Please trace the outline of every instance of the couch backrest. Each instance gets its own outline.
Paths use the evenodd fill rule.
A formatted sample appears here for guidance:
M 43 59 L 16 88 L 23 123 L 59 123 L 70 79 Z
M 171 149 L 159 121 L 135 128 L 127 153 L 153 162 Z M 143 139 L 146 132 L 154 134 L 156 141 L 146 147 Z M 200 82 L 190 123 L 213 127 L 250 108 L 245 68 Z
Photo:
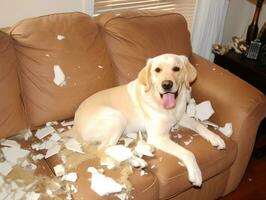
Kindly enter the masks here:
M 14 49 L 12 45 L 12 41 L 8 34 L 4 32 L 0 31 L 0 138 L 9 136 L 18 131 L 27 127 L 26 121 L 26 117 L 22 103 L 20 93 L 19 82 L 17 74 L 17 62 L 16 62 Z
M 14 41 L 15 53 L 19 66 L 18 66 L 23 99 L 31 129 L 39 126 L 50 120 L 60 120 L 73 117 L 75 111 L 81 102 L 86 98 L 97 91 L 105 89 L 113 86 L 114 80 L 113 72 L 111 68 L 111 62 L 108 55 L 104 41 L 102 39 L 101 30 L 97 24 L 93 22 L 90 16 L 80 13 L 68 13 L 64 14 L 57 14 L 28 19 L 20 22 L 11 30 L 10 35 Z M 53 82 L 55 77 L 54 70 L 54 65 L 59 65 L 65 75 L 66 85 L 62 86 L 58 86 Z
M 185 18 L 179 14 L 175 13 L 150 12 L 144 11 L 134 11 L 132 12 L 128 11 L 120 14 L 110 13 L 101 15 L 96 18 L 97 22 L 104 28 L 105 32 L 104 37 L 114 64 L 116 70 L 116 76 L 118 84 L 125 83 L 136 78 L 139 71 L 145 65 L 147 58 L 153 57 L 165 53 L 183 54 L 189 57 L 192 53 L 190 42 L 190 35 Z

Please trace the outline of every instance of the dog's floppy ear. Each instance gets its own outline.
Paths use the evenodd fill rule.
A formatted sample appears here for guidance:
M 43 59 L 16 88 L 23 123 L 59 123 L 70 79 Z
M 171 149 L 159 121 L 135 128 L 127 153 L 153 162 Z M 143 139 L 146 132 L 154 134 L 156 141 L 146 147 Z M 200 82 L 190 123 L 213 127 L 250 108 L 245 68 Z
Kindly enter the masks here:
M 150 71 L 152 60 L 153 59 L 148 59 L 145 67 L 139 72 L 138 77 L 139 82 L 143 85 L 144 85 L 145 92 L 149 91 L 151 86 L 150 75 Z
M 191 83 L 195 80 L 197 76 L 197 72 L 195 68 L 190 62 L 186 56 L 183 56 L 184 65 L 186 73 L 185 76 L 185 84 L 188 89 L 190 87 L 190 83 Z

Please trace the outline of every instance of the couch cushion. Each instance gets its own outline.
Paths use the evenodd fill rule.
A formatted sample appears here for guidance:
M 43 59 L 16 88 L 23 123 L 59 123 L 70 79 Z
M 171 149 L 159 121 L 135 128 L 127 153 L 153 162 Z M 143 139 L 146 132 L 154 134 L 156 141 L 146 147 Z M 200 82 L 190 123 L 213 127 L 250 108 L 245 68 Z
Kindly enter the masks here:
M 26 110 L 31 124 L 31 128 L 41 125 L 50 120 L 59 120 L 72 117 L 79 104 L 87 97 L 97 91 L 113 86 L 113 77 L 111 67 L 111 63 L 107 53 L 106 48 L 101 36 L 101 31 L 97 25 L 91 20 L 90 16 L 80 13 L 70 13 L 66 14 L 57 14 L 44 16 L 25 20 L 17 24 L 10 33 L 15 41 L 16 54 L 20 65 L 20 76 Z M 55 64 L 60 66 L 65 75 L 66 85 L 60 87 L 53 82 L 54 78 L 54 68 Z
M 137 11 L 127 12 L 119 14 L 109 13 L 100 15 L 96 18 L 97 22 L 103 26 L 105 33 L 105 39 L 114 63 L 116 67 L 116 74 L 118 83 L 125 83 L 136 78 L 139 70 L 144 67 L 147 59 L 164 53 L 170 53 L 181 54 L 189 56 L 191 55 L 190 35 L 184 17 L 176 13 Z
M 0 31 L 0 89 L 1 93 L 0 106 L 0 138 L 8 137 L 20 130 L 26 128 L 26 119 L 25 115 L 24 110 L 20 96 L 20 91 L 18 78 L 17 73 L 17 61 L 15 56 L 11 38 L 7 33 Z
M 195 156 L 201 170 L 203 178 L 203 181 L 207 180 L 214 176 L 221 173 L 230 167 L 234 160 L 236 156 L 237 151 L 237 147 L 236 143 L 229 139 L 224 137 L 219 134 L 225 141 L 226 145 L 226 150 L 219 150 L 214 147 L 208 142 L 200 136 L 194 132 L 187 129 L 179 129 L 181 130 L 172 133 L 172 139 L 180 145 L 192 152 L 193 152 Z M 192 184 L 188 180 L 188 175 L 185 167 L 181 166 L 178 159 L 166 153 L 156 149 L 156 157 L 149 159 L 149 164 L 156 166 L 151 170 L 157 177 L 159 182 L 160 194 L 160 199 L 167 199 L 176 195 L 192 187 Z M 183 142 L 187 142 L 192 139 L 191 143 L 187 145 Z M 182 136 L 182 138 L 178 138 L 177 132 Z M 204 188 L 204 182 L 202 186 Z

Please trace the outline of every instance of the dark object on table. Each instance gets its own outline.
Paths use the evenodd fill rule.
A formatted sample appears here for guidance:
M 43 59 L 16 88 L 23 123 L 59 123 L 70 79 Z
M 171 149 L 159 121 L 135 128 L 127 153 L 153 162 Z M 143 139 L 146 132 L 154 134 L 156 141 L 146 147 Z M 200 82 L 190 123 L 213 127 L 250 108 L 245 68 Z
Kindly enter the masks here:
M 259 39 L 257 39 L 253 41 L 252 40 L 249 47 L 246 53 L 246 56 L 247 58 L 256 60 L 258 57 L 260 51 L 261 43 Z
M 253 19 L 251 23 L 248 28 L 246 39 L 246 43 L 249 45 L 251 41 L 255 40 L 257 38 L 258 30 L 258 21 L 260 13 L 261 7 L 262 9 L 262 5 L 264 1 L 265 0 L 257 0 L 256 9 L 254 14 Z

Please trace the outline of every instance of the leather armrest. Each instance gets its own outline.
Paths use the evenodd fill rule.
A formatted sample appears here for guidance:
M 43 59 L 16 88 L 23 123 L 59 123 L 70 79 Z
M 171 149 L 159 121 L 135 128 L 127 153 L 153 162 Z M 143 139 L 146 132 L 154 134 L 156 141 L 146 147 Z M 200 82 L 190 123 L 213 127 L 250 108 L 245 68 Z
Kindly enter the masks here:
M 266 117 L 266 98 L 264 94 L 243 80 L 228 71 L 217 65 L 195 54 L 193 54 L 190 58 L 191 63 L 196 67 L 198 74 L 197 80 L 195 82 L 192 86 L 192 95 L 196 100 L 197 103 L 206 100 L 210 100 L 216 113 L 214 115 L 211 120 L 221 126 L 222 126 L 227 122 L 232 122 L 233 126 L 233 134 L 231 138 L 233 140 L 238 144 L 238 153 L 235 161 L 230 170 L 230 174 L 224 194 L 228 193 L 235 189 L 239 184 L 244 173 L 251 155 L 256 137 L 257 130 L 262 119 Z

